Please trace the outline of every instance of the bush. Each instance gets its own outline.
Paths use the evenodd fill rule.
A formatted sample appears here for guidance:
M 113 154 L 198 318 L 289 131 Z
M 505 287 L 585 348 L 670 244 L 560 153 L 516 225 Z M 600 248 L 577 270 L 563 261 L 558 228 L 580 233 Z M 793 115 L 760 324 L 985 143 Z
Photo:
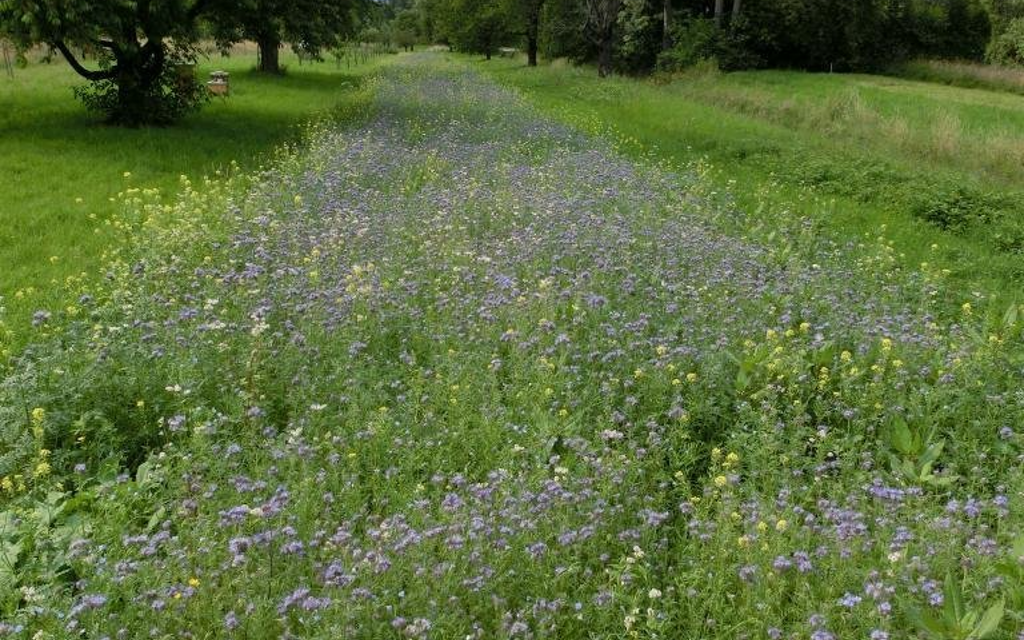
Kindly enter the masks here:
M 992 40 L 988 48 L 986 56 L 989 62 L 996 64 L 1011 66 L 1024 66 L 1024 18 L 1016 18 L 1009 23 L 1006 30 Z
M 703 61 L 715 58 L 719 39 L 719 31 L 715 25 L 713 20 L 704 18 L 693 18 L 686 21 L 674 28 L 672 34 L 673 47 L 659 54 L 657 64 L 659 69 L 665 71 L 679 71 L 693 66 Z
M 912 210 L 914 216 L 937 226 L 942 229 L 956 233 L 962 233 L 972 228 L 991 222 L 991 212 L 995 204 L 986 194 L 960 186 L 923 191 L 915 199 Z

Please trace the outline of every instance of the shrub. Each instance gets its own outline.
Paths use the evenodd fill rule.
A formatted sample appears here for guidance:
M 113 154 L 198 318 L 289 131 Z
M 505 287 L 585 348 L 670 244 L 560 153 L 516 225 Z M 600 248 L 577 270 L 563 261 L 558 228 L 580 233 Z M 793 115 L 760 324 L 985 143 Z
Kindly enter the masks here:
M 912 211 L 915 216 L 948 231 L 960 233 L 977 226 L 991 222 L 993 206 L 992 198 L 978 191 L 957 185 L 958 186 L 941 186 L 934 189 L 923 190 L 913 200 Z
M 1024 66 L 1024 18 L 1016 18 L 1009 23 L 1005 31 L 993 39 L 989 45 L 986 57 L 992 63 L 1011 66 Z
M 719 36 L 719 32 L 712 20 L 703 18 L 693 18 L 685 21 L 673 30 L 672 38 L 673 46 L 659 55 L 657 65 L 660 70 L 669 71 L 679 71 L 693 66 L 703 61 L 710 60 L 716 57 Z

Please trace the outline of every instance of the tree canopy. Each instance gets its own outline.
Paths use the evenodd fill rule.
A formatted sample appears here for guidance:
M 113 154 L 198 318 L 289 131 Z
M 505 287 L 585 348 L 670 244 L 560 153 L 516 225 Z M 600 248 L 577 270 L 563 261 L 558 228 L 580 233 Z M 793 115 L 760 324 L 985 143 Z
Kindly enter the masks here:
M 209 21 L 214 25 L 217 39 L 224 44 L 248 40 L 256 42 L 259 48 L 259 70 L 270 73 L 280 73 L 279 50 L 282 43 L 289 43 L 297 51 L 311 57 L 318 58 L 322 49 L 336 42 L 338 35 L 350 30 L 353 22 L 350 11 L 353 5 L 352 0 L 236 0 L 217 4 L 210 13 Z
M 198 105 L 203 95 L 200 87 L 186 75 L 176 72 L 180 66 L 195 62 L 198 17 L 212 7 L 212 0 L 0 0 L 0 25 L 21 48 L 43 43 L 59 51 L 77 73 L 91 82 L 91 86 L 79 92 L 87 106 L 105 112 L 112 121 L 123 124 L 166 123 L 174 120 Z M 96 65 L 89 66 L 79 58 L 82 51 L 96 56 Z
M 448 25 L 433 34 L 460 51 L 484 53 L 498 45 L 526 46 L 532 64 L 537 53 L 597 63 L 600 72 L 642 73 L 660 66 L 687 64 L 702 58 L 714 59 L 722 68 L 782 67 L 815 70 L 875 70 L 911 55 L 981 60 L 986 50 L 1011 51 L 1024 48 L 1017 35 L 1024 27 L 1010 28 L 1015 19 L 1024 19 L 1024 0 L 773 0 L 423 0 L 415 5 L 423 23 Z M 988 44 L 1001 34 L 1007 34 L 997 46 Z
M 43 44 L 60 53 L 78 74 L 90 82 L 75 92 L 88 107 L 102 113 L 113 123 L 130 125 L 170 123 L 199 106 L 208 95 L 189 70 L 197 59 L 196 41 L 211 34 L 223 45 L 249 38 L 260 44 L 261 70 L 279 72 L 278 53 L 281 42 L 290 43 L 296 50 L 313 57 L 351 28 L 356 0 L 0 0 L 0 33 L 5 33 L 22 48 Z

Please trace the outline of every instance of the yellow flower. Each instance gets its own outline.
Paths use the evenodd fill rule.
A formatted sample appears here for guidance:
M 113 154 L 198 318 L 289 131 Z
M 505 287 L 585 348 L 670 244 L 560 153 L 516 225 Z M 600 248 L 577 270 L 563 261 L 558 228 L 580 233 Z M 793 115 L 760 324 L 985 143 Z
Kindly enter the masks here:
M 200 586 L 200 582 L 198 578 L 194 577 L 191 577 L 188 581 L 189 586 L 190 586 L 194 588 L 198 588 Z
M 724 475 L 720 475 L 715 477 L 713 481 L 716 487 L 722 488 L 728 484 L 728 479 Z
M 36 466 L 34 472 L 34 476 L 38 478 L 43 477 L 49 474 L 51 470 L 49 463 L 42 459 Z
M 852 360 L 852 356 L 851 352 L 845 350 L 841 352 L 840 357 L 841 361 L 845 362 L 849 362 Z
M 737 545 L 741 548 L 745 548 L 749 546 L 751 541 L 750 537 L 747 535 L 741 535 L 737 540 Z
M 810 323 L 806 322 L 802 322 L 799 326 L 799 330 L 803 333 L 807 333 L 810 329 L 811 327 Z
M 758 532 L 763 533 L 767 531 L 769 527 L 767 523 L 763 521 L 759 521 L 756 526 Z
M 686 375 L 686 380 L 691 383 L 693 383 L 697 381 L 698 377 L 697 373 L 691 372 Z
M 46 413 L 45 409 L 39 407 L 35 407 L 31 412 L 31 418 L 33 422 L 37 424 L 42 423 L 45 417 Z
M 13 492 L 14 488 L 14 485 L 9 476 L 4 476 L 0 482 L 0 487 L 6 492 Z
M 890 351 L 892 348 L 892 340 L 888 338 L 883 338 L 881 342 L 881 347 L 883 351 Z
M 780 519 L 776 522 L 775 527 L 776 531 L 780 532 L 784 532 L 788 527 L 788 522 L 784 519 Z
M 965 315 L 972 315 L 972 306 L 970 302 L 966 302 L 961 306 L 962 310 Z
M 726 461 L 732 464 L 738 463 L 740 459 L 739 455 L 734 452 L 730 452 L 726 457 Z

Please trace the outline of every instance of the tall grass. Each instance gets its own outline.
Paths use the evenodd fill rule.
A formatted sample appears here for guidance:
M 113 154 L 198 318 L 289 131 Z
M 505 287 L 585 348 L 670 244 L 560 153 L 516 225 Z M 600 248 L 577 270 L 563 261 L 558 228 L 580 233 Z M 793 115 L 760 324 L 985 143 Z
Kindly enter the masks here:
M 968 88 L 976 88 L 1024 94 L 1024 69 L 972 62 L 924 59 L 911 61 L 894 67 L 889 71 L 899 77 Z

